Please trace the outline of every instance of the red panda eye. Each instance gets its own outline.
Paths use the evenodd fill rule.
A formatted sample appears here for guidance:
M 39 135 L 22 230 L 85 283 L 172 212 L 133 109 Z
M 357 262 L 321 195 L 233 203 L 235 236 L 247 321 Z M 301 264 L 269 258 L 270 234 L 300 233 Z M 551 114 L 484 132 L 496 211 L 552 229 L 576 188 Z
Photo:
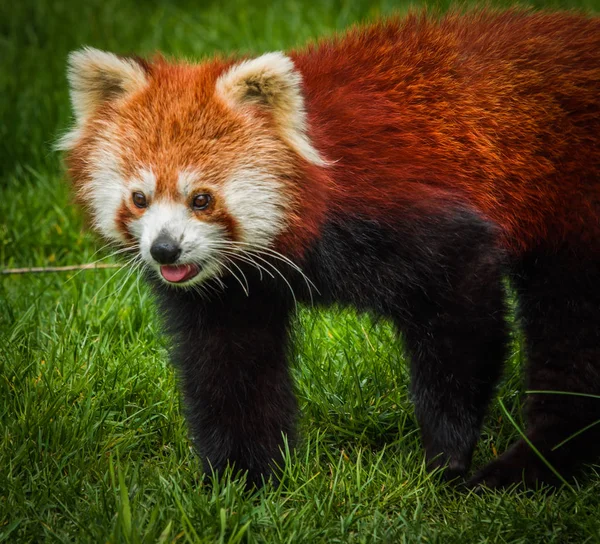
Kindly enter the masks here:
M 194 210 L 203 210 L 207 208 L 211 202 L 212 198 L 210 194 L 201 194 L 194 197 L 192 205 Z
M 132 195 L 132 199 L 135 206 L 139 208 L 146 208 L 147 206 L 147 201 L 145 195 L 141 192 L 134 192 Z

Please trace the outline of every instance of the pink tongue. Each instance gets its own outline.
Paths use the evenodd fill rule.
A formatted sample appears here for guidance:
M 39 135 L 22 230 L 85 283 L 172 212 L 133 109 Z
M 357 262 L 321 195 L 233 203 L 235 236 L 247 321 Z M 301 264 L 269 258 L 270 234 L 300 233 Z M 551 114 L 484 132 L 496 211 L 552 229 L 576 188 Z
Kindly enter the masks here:
M 195 265 L 188 264 L 184 265 L 164 265 L 160 267 L 161 275 L 168 281 L 174 283 L 178 283 L 186 280 L 194 276 L 198 273 L 198 269 Z

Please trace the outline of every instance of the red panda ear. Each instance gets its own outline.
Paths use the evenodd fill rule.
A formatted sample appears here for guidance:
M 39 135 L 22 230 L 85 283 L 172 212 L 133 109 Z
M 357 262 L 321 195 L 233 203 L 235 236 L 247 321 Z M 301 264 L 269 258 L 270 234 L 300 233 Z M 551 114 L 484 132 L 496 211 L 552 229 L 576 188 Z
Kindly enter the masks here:
M 218 78 L 216 85 L 216 93 L 227 102 L 229 106 L 235 108 L 250 103 L 267 108 L 271 111 L 281 137 L 294 149 L 309 162 L 321 165 L 326 164 L 311 143 L 307 134 L 307 123 L 302 90 L 302 78 L 290 58 L 279 52 L 264 54 L 255 59 L 242 62 L 232 67 Z
M 92 48 L 87 47 L 80 50 L 72 52 L 69 56 L 67 73 L 70 86 L 70 94 L 77 125 L 81 125 L 95 111 L 98 106 L 104 102 L 135 91 L 144 87 L 147 82 L 147 66 L 144 62 L 131 58 L 122 57 Z

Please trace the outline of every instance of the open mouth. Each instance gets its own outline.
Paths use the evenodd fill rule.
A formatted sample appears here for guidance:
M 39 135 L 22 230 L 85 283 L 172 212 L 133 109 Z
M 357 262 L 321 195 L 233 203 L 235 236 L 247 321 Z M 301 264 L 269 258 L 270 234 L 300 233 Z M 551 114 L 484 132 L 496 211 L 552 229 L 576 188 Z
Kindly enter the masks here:
M 165 280 L 171 283 L 183 283 L 195 277 L 200 271 L 199 265 L 193 264 L 173 265 L 164 265 L 160 266 L 160 273 Z

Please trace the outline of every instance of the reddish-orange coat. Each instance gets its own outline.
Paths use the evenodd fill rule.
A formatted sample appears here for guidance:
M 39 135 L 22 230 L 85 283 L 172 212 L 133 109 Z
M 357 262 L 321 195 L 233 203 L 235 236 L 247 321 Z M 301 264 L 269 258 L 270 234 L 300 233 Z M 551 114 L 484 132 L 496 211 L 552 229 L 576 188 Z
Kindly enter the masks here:
M 569 236 L 583 237 L 600 250 L 600 21 L 573 14 L 530 14 L 517 11 L 499 14 L 473 13 L 467 16 L 447 16 L 439 23 L 421 14 L 364 28 L 295 54 L 294 60 L 304 77 L 307 107 L 317 149 L 334 162 L 331 173 L 335 189 L 332 204 L 343 211 L 369 209 L 368 213 L 392 213 L 396 201 L 418 197 L 423 183 L 433 190 L 458 194 L 503 228 L 505 244 L 518 252 L 543 241 L 555 244 Z

